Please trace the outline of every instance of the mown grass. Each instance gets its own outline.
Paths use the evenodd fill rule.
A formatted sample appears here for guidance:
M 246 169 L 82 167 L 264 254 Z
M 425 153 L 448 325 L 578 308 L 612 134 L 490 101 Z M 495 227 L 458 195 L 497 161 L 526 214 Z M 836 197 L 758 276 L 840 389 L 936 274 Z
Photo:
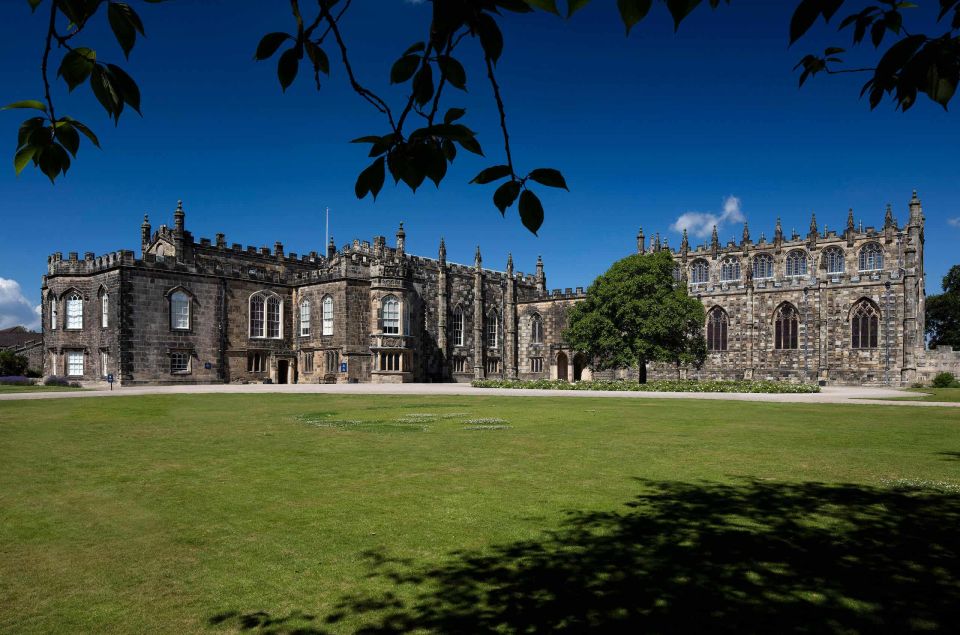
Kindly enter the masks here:
M 790 630 L 791 623 L 809 630 L 948 630 L 960 596 L 960 503 L 960 417 L 953 409 L 617 399 L 272 395 L 180 395 L 0 402 L 0 632 L 342 632 L 422 629 L 441 632 L 541 630 Z
M 903 397 L 885 397 L 884 400 L 907 401 L 946 402 L 956 402 L 960 401 L 960 388 L 939 388 L 926 387 L 922 388 L 909 388 L 903 391 Z
M 0 394 L 30 392 L 51 392 L 74 391 L 84 390 L 82 388 L 61 386 L 27 385 L 10 385 L 0 384 Z

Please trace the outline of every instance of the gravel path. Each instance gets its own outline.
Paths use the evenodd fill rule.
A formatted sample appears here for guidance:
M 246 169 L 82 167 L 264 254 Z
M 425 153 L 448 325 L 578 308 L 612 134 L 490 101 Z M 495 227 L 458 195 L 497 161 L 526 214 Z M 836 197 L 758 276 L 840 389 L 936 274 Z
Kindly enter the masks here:
M 15 400 L 105 397 L 174 394 L 225 394 L 256 393 L 359 395 L 379 394 L 390 395 L 470 395 L 474 396 L 594 398 L 669 399 L 701 399 L 784 403 L 836 403 L 876 405 L 960 407 L 960 403 L 907 401 L 889 401 L 890 398 L 904 397 L 907 393 L 898 389 L 867 387 L 825 387 L 820 393 L 808 394 L 627 392 L 533 390 L 474 388 L 467 384 L 306 384 L 288 385 L 250 384 L 159 386 L 145 386 L 116 388 L 112 391 L 100 389 L 74 392 L 49 392 L 0 394 L 0 401 Z

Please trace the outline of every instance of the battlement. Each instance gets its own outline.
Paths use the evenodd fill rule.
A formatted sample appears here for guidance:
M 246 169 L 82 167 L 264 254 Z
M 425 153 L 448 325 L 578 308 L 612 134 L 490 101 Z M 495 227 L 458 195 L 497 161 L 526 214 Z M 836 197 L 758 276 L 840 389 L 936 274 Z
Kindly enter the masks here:
M 78 252 L 69 252 L 68 257 L 64 260 L 62 252 L 55 252 L 48 257 L 48 275 L 84 275 L 109 270 L 124 265 L 133 265 L 135 261 L 134 251 L 129 250 L 118 250 L 98 257 L 92 252 L 86 252 L 82 260 L 78 258 Z

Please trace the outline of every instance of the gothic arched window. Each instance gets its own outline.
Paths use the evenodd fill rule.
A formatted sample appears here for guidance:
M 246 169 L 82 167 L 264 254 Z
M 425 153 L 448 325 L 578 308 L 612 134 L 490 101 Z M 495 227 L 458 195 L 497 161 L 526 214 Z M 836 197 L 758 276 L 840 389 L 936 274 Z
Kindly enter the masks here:
M 775 313 L 774 319 L 775 325 L 775 349 L 781 350 L 798 349 L 799 313 L 793 305 L 785 302 L 779 306 Z
M 543 342 L 543 328 L 542 317 L 538 314 L 534 314 L 531 318 L 531 342 L 538 344 Z
M 464 346 L 464 316 L 462 308 L 458 305 L 454 310 L 453 319 L 453 341 L 455 346 Z
M 386 334 L 400 334 L 400 303 L 396 296 L 389 295 L 384 297 L 381 304 L 382 326 L 382 332 Z
M 66 329 L 83 329 L 83 302 L 82 298 L 78 292 L 73 292 L 67 297 L 66 304 Z
M 309 336 L 311 331 L 311 305 L 310 301 L 305 299 L 299 304 L 299 320 L 300 326 L 299 333 L 301 337 Z
M 773 258 L 768 254 L 758 254 L 753 259 L 752 266 L 754 279 L 768 279 L 773 277 Z
M 109 295 L 105 290 L 102 291 L 100 296 L 101 308 L 101 328 L 108 328 L 109 324 Z
M 707 343 L 707 347 L 709 351 L 727 351 L 728 317 L 726 311 L 719 307 L 715 307 L 707 313 L 707 325 L 706 329 Z
M 499 344 L 499 313 L 494 309 L 488 316 L 486 325 L 487 333 L 487 347 L 496 348 Z
M 787 254 L 785 265 L 785 275 L 788 277 L 795 277 L 807 275 L 807 256 L 805 252 L 801 250 L 794 250 Z
M 880 312 L 874 303 L 865 298 L 855 304 L 851 312 L 851 348 L 858 349 L 877 348 L 880 319 Z
M 884 261 L 884 257 L 882 247 L 876 243 L 868 243 L 859 251 L 859 271 L 873 271 L 883 269 Z
M 249 337 L 264 337 L 264 327 L 265 299 L 261 294 L 256 294 L 250 297 L 249 306 Z
M 845 259 L 843 250 L 837 247 L 828 247 L 823 253 L 824 268 L 828 274 L 842 274 L 845 270 Z
M 741 277 L 741 268 L 740 259 L 733 257 L 727 257 L 721 263 L 721 281 L 729 282 L 739 280 Z
M 326 295 L 322 301 L 322 335 L 326 336 L 333 335 L 334 329 L 334 302 L 332 296 Z
M 691 283 L 705 283 L 709 281 L 709 265 L 707 261 L 702 259 L 698 259 L 693 262 L 691 266 Z
M 272 296 L 267 299 L 266 308 L 266 317 L 267 337 L 276 339 L 281 337 L 282 333 L 281 325 L 282 311 L 282 303 L 277 296 Z
M 173 330 L 189 330 L 191 326 L 191 299 L 189 295 L 182 291 L 177 291 L 170 295 L 170 328 Z

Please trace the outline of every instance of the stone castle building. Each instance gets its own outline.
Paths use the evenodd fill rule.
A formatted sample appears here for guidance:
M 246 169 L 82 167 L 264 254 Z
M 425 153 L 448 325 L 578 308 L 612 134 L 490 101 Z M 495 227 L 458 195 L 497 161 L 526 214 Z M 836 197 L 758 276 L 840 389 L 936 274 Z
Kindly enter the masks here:
M 436 259 L 407 254 L 402 223 L 392 247 L 380 236 L 335 248 L 332 239 L 325 253 L 287 254 L 279 241 L 271 249 L 228 245 L 223 234 L 197 241 L 187 229 L 182 205 L 178 203 L 172 228 L 163 224 L 154 232 L 146 216 L 142 225 L 140 256 L 127 249 L 102 256 L 53 253 L 42 286 L 45 372 L 94 383 L 111 373 L 119 384 L 250 382 L 422 382 L 467 381 L 477 378 L 555 378 L 573 380 L 591 378 L 588 360 L 562 341 L 568 307 L 585 296 L 583 288 L 549 291 L 539 257 L 533 274 L 516 273 L 510 257 L 503 272 L 484 267 L 479 247 L 472 266 L 448 262 L 442 238 Z M 924 219 L 920 201 L 912 196 L 907 224 L 899 226 L 889 206 L 881 229 L 856 227 L 851 212 L 843 232 L 820 230 L 813 219 L 807 234 L 784 236 L 778 219 L 773 239 L 752 240 L 745 226 L 740 243 L 719 244 L 715 228 L 711 244 L 692 248 L 685 235 L 679 249 L 671 252 L 677 264 L 677 279 L 706 306 L 709 356 L 702 369 L 680 369 L 688 377 L 769 378 L 836 383 L 907 383 L 924 374 Z M 596 374 L 600 377 L 636 377 L 636 368 Z M 650 366 L 650 376 L 677 376 L 677 369 Z M 641 231 L 636 246 L 642 254 L 648 247 Z M 667 249 L 657 236 L 649 249 Z

